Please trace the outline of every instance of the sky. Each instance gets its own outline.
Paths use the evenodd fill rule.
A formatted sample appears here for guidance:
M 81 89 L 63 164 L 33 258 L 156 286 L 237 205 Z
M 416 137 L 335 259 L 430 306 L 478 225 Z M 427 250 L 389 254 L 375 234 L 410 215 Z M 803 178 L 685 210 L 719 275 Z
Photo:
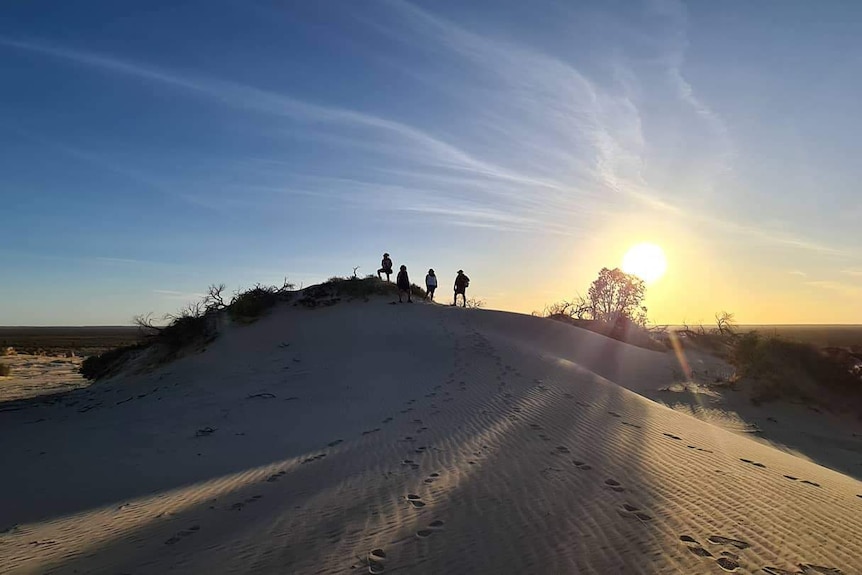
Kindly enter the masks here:
M 290 2 L 236 0 L 56 3 L 43 0 L 12 0 L 0 14 L 0 325 L 122 325 L 139 313 L 172 313 L 216 282 L 234 289 L 264 283 L 310 285 L 332 276 L 375 273 L 384 250 L 407 267 L 415 284 L 433 266 L 445 289 L 461 267 L 471 278 L 469 293 L 490 308 L 529 313 L 587 290 L 600 268 L 619 266 L 628 248 L 643 241 L 660 245 L 667 257 L 667 274 L 647 288 L 648 315 L 656 324 L 710 322 L 717 310 L 731 311 L 741 323 L 862 323 L 862 145 L 862 2 L 728 1 L 397 0 Z

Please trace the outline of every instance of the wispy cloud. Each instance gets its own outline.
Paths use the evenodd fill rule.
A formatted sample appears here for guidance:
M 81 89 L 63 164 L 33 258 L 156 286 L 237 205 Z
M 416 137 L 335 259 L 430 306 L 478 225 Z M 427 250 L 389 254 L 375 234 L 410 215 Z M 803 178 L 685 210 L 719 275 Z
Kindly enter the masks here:
M 692 194 L 672 193 L 652 183 L 646 173 L 649 166 L 650 137 L 639 100 L 644 89 L 637 69 L 625 58 L 611 59 L 613 82 L 599 82 L 570 61 L 521 44 L 480 34 L 402 0 L 387 0 L 394 21 L 368 24 L 406 45 L 428 48 L 446 64 L 453 60 L 488 82 L 481 87 L 443 81 L 453 98 L 466 91 L 472 95 L 460 111 L 466 125 L 463 130 L 446 133 L 366 112 L 305 102 L 287 95 L 182 71 L 174 71 L 40 41 L 0 37 L 0 46 L 58 59 L 111 74 L 180 90 L 240 110 L 284 119 L 289 125 L 302 124 L 314 138 L 377 153 L 380 157 L 359 177 L 307 179 L 296 175 L 292 167 L 258 172 L 269 181 L 244 187 L 248 194 L 240 198 L 214 192 L 182 194 L 186 200 L 206 208 L 269 206 L 274 192 L 354 203 L 359 192 L 364 206 L 416 214 L 449 223 L 499 229 L 568 233 L 575 221 L 581 229 L 592 219 L 600 222 L 624 212 L 647 210 L 686 222 L 695 222 L 760 243 L 841 256 L 847 253 L 810 239 L 762 227 L 758 222 L 727 221 L 702 204 L 688 200 Z M 662 64 L 668 89 L 706 126 L 708 145 L 700 165 L 713 166 L 697 180 L 702 188 L 712 187 L 716 174 L 729 169 L 734 154 L 730 133 L 718 114 L 699 96 L 682 72 L 688 47 L 686 6 L 677 0 L 654 0 L 647 4 L 669 23 L 653 60 Z M 144 179 L 147 175 L 126 170 L 132 178 Z M 83 160 L 98 162 L 99 158 L 85 153 Z M 274 125 L 272 129 L 286 131 L 287 125 Z
M 173 290 L 159 289 L 154 289 L 153 293 L 163 297 L 166 299 L 188 301 L 201 300 L 206 294 L 195 292 L 185 292 Z
M 862 295 L 862 287 L 841 282 L 826 280 L 807 281 L 806 284 L 812 287 L 832 292 L 836 292 L 846 296 L 856 297 Z
M 847 275 L 854 277 L 858 277 L 862 278 L 862 269 L 857 269 L 847 268 L 849 269 L 845 269 L 841 270 L 841 273 Z
M 198 77 L 192 74 L 172 72 L 104 55 L 39 42 L 18 40 L 0 36 L 0 45 L 56 58 L 112 73 L 148 81 L 183 90 L 241 109 L 283 117 L 292 121 L 335 126 L 350 126 L 369 129 L 384 137 L 394 137 L 401 141 L 401 145 L 390 148 L 393 153 L 408 154 L 430 166 L 475 174 L 490 181 L 511 182 L 531 189 L 560 190 L 557 182 L 517 172 L 480 159 L 461 149 L 408 124 L 370 114 L 339 108 L 306 103 L 287 96 L 228 81 Z M 93 162 L 93 156 L 82 158 Z

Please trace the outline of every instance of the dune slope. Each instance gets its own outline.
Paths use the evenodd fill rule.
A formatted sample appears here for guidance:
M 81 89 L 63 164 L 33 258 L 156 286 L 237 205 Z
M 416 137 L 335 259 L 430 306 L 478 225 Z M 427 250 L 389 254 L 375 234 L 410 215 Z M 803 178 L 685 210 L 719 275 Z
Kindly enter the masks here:
M 314 310 L 284 306 L 251 326 L 231 326 L 206 350 L 144 375 L 127 375 L 69 394 L 63 403 L 0 413 L 4 473 L 0 477 L 0 572 L 8 573 L 504 573 L 862 573 L 862 483 L 846 476 L 653 403 L 636 393 L 670 380 L 674 356 L 640 349 L 570 326 L 516 314 L 425 305 L 388 305 L 384 299 Z

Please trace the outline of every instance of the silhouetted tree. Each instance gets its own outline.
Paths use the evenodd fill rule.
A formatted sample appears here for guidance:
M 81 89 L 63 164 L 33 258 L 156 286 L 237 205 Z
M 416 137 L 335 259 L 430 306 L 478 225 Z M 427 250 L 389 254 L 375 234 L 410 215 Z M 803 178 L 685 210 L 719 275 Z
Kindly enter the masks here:
M 734 314 L 726 311 L 724 311 L 715 314 L 717 329 L 718 333 L 723 336 L 728 335 L 732 336 L 735 335 L 736 322 Z
M 645 325 L 647 320 L 646 316 L 647 308 L 642 305 L 646 288 L 644 281 L 636 276 L 625 273 L 618 268 L 613 269 L 603 268 L 599 273 L 598 277 L 591 285 L 588 292 L 589 311 L 593 319 L 609 322 L 615 322 L 622 318 L 627 319 L 639 325 Z
M 590 303 L 584 296 L 577 295 L 573 300 L 566 300 L 545 306 L 545 309 L 541 312 L 535 312 L 534 315 L 538 315 L 542 317 L 565 316 L 575 319 L 581 320 L 592 316 L 592 311 Z

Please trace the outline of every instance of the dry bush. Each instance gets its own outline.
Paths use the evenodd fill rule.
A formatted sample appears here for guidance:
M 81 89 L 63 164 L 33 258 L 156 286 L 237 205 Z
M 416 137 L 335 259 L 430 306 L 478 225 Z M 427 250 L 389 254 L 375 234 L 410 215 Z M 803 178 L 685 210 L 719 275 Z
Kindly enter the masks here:
M 255 320 L 265 314 L 279 302 L 287 299 L 296 286 L 285 279 L 281 286 L 257 284 L 249 290 L 237 290 L 228 305 L 225 308 L 232 320 L 247 323 Z M 219 286 L 222 290 L 224 286 Z
M 79 371 L 84 378 L 91 380 L 96 380 L 111 375 L 120 369 L 132 356 L 133 352 L 147 348 L 150 343 L 144 342 L 114 349 L 101 354 L 88 357 L 82 363 Z
M 862 378 L 851 371 L 852 365 L 826 353 L 814 345 L 785 340 L 775 336 L 763 336 L 756 332 L 750 332 L 735 338 L 730 361 L 737 370 L 737 379 L 748 381 L 752 401 L 763 402 L 779 399 L 794 399 L 816 404 L 838 407 L 859 403 L 862 398 Z

